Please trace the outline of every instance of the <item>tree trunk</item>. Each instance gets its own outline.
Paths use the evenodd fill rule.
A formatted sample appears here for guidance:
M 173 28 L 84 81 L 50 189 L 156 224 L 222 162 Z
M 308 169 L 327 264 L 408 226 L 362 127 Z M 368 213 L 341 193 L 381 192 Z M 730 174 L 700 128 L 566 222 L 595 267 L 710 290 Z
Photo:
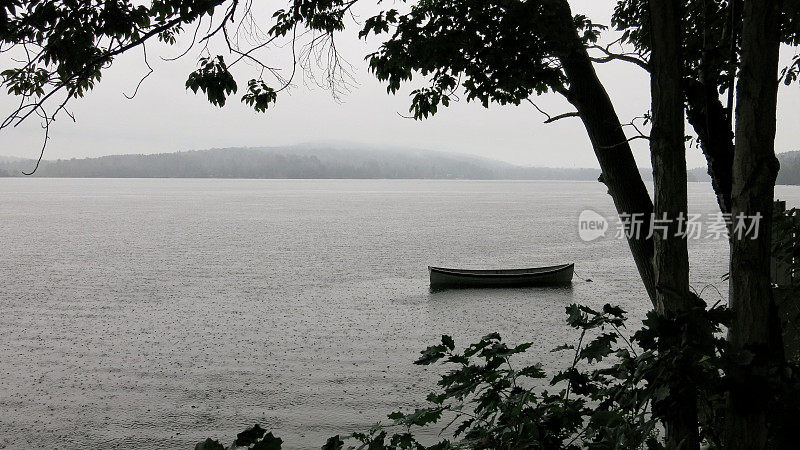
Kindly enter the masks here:
M 687 181 L 684 132 L 684 113 L 681 63 L 681 32 L 679 6 L 678 0 L 650 0 L 652 53 L 650 60 L 651 69 L 652 127 L 650 143 L 654 180 L 654 213 L 659 225 L 667 226 L 666 230 L 655 229 L 653 234 L 654 246 L 654 266 L 657 307 L 660 312 L 668 315 L 687 310 L 693 306 L 689 293 L 689 269 L 687 243 L 686 238 L 677 236 L 679 219 L 687 217 Z
M 731 235 L 730 295 L 729 304 L 735 316 L 729 330 L 729 340 L 734 354 L 739 356 L 735 376 L 741 383 L 732 385 L 726 414 L 725 438 L 726 448 L 763 449 L 767 444 L 767 412 L 765 406 L 767 387 L 757 374 L 770 364 L 782 361 L 783 353 L 779 324 L 775 323 L 775 308 L 770 282 L 771 231 L 774 187 L 778 166 L 774 151 L 774 142 L 776 129 L 777 81 L 780 34 L 781 1 L 777 0 L 746 0 L 744 4 L 741 52 L 741 66 L 737 89 L 735 149 L 733 167 L 732 204 L 733 219 L 736 224 L 740 215 L 752 218 L 760 215 L 758 237 L 738 236 L 734 229 Z
M 699 137 L 701 148 L 707 162 L 708 171 L 721 213 L 731 213 L 731 204 L 732 168 L 734 151 L 733 136 L 729 115 L 720 100 L 714 83 L 690 80 L 687 87 L 688 110 L 687 115 L 688 120 Z
M 654 180 L 654 264 L 657 310 L 668 318 L 691 309 L 694 303 L 689 291 L 689 266 L 686 236 L 679 236 L 679 220 L 688 218 L 687 177 L 685 153 L 684 98 L 682 83 L 682 33 L 680 4 L 678 0 L 650 0 L 651 66 L 652 125 L 650 143 Z M 690 383 L 681 383 L 670 390 L 671 403 L 677 406 L 665 412 L 665 425 L 667 448 L 699 449 L 696 390 Z M 681 336 L 663 337 L 661 345 L 668 346 L 679 345 Z
M 729 99 L 732 99 L 733 85 L 730 79 L 722 80 L 721 67 L 716 60 L 719 56 L 720 48 L 729 48 L 728 63 L 732 68 L 736 63 L 736 29 L 734 25 L 736 14 L 736 2 L 729 2 L 727 18 L 718 18 L 719 11 L 715 2 L 704 2 L 702 13 L 702 28 L 705 36 L 711 34 L 712 23 L 722 20 L 728 22 L 727 29 L 720 42 L 710 38 L 704 38 L 701 60 L 696 78 L 688 78 L 686 88 L 687 108 L 687 118 L 698 136 L 702 151 L 706 158 L 708 171 L 721 213 L 731 213 L 731 203 L 732 169 L 734 149 L 734 139 L 731 118 L 732 112 L 722 104 L 718 90 L 720 85 L 725 84 L 729 87 Z
M 641 278 L 651 300 L 655 306 L 656 291 L 653 264 L 653 241 L 647 235 L 653 208 L 652 202 L 640 174 L 619 118 L 603 85 L 598 78 L 585 47 L 578 36 L 569 6 L 565 0 L 557 10 L 557 22 L 553 25 L 562 28 L 561 35 L 566 36 L 563 50 L 558 56 L 569 82 L 569 91 L 564 95 L 576 108 L 587 131 L 602 172 L 601 180 L 607 187 L 619 214 L 637 215 L 637 220 L 641 220 L 642 233 L 631 233 L 628 243 Z

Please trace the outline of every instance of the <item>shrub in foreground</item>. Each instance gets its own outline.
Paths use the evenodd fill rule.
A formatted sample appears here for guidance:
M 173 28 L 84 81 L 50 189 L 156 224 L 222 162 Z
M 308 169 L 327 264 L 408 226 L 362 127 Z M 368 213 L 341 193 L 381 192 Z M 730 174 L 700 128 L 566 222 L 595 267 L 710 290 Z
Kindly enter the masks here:
M 577 341 L 551 350 L 569 355 L 567 368 L 548 378 L 540 363 L 517 368 L 514 357 L 527 351 L 533 344 L 507 345 L 497 333 L 491 333 L 459 352 L 452 337 L 442 336 L 441 342 L 424 350 L 415 365 L 440 364 L 448 369 L 439 380 L 437 389 L 426 397 L 427 406 L 411 412 L 396 412 L 389 415 L 390 423 L 378 423 L 366 432 L 332 437 L 322 446 L 322 450 L 357 449 L 381 450 L 410 449 L 591 449 L 666 448 L 662 434 L 664 418 L 677 407 L 677 399 L 690 395 L 697 398 L 700 438 L 709 448 L 720 448 L 725 395 L 735 381 L 727 373 L 726 341 L 721 337 L 722 328 L 729 319 L 729 311 L 716 305 L 708 310 L 703 304 L 670 320 L 653 312 L 649 313 L 641 328 L 629 338 L 624 334 L 626 317 L 623 309 L 606 304 L 600 311 L 574 304 L 567 307 L 567 324 L 576 330 Z M 797 413 L 797 404 L 788 400 L 799 398 L 796 370 L 792 367 L 781 367 L 764 374 L 763 381 L 774 395 L 764 400 L 787 412 L 785 418 Z M 239 434 L 228 448 L 211 439 L 196 445 L 195 450 L 228 450 L 242 448 L 254 450 L 279 450 L 283 441 L 257 425 Z M 434 442 L 418 442 L 415 431 L 432 426 L 442 429 L 447 438 Z M 780 446 L 781 431 L 792 424 L 770 423 L 774 444 Z

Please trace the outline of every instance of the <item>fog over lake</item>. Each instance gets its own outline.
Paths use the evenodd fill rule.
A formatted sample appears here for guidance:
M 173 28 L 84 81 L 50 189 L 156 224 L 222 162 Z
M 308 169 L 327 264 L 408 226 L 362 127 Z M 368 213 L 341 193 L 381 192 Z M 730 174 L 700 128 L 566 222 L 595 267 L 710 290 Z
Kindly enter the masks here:
M 417 406 L 431 387 L 433 374 L 411 364 L 418 352 L 448 332 L 461 347 L 494 330 L 510 342 L 537 341 L 529 357 L 541 357 L 548 370 L 560 369 L 563 360 L 547 351 L 576 337 L 564 324 L 564 307 L 571 303 L 618 304 L 639 318 L 650 306 L 625 242 L 614 238 L 613 205 L 602 184 L 593 182 L 526 181 L 78 179 L 0 178 L 0 274 L 4 280 L 0 300 L 0 448 L 189 448 L 206 436 L 226 440 L 256 421 L 284 439 L 286 449 L 322 446 L 328 436 L 367 428 L 393 410 Z M 576 275 L 571 288 L 429 292 L 427 266 L 484 267 L 524 267 L 575 262 Z M 712 282 L 725 293 L 720 277 L 727 271 L 727 242 L 723 240 L 690 241 L 693 286 L 699 290 Z M 577 216 L 588 206 L 611 220 L 608 236 L 587 244 L 577 237 Z M 689 184 L 690 210 L 704 214 L 718 211 L 709 184 Z M 800 206 L 800 188 L 778 186 L 777 197 Z

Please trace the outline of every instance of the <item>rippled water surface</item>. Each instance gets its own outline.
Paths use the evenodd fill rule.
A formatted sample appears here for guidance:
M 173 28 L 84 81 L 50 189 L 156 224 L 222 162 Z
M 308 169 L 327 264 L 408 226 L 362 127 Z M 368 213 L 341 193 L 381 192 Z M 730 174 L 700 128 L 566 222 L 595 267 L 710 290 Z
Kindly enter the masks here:
M 285 448 L 316 448 L 329 436 L 366 428 L 395 409 L 415 406 L 432 385 L 433 375 L 411 364 L 418 351 L 448 332 L 462 345 L 493 330 L 513 341 L 533 340 L 547 369 L 564 365 L 549 349 L 575 337 L 563 324 L 565 305 L 575 302 L 597 305 L 615 302 L 640 317 L 648 304 L 624 242 L 610 238 L 584 244 L 577 236 L 577 216 L 586 206 L 612 218 L 612 204 L 599 183 L 555 182 L 328 180 L 210 180 L 0 179 L 0 448 L 104 448 L 189 449 L 209 435 L 228 441 L 249 424 L 258 422 L 285 440 Z M 469 267 L 523 267 L 575 261 L 577 273 L 572 288 L 428 292 L 426 265 Z M 726 243 L 719 241 L 692 241 L 693 283 L 698 289 L 712 282 L 725 291 L 718 278 L 726 271 Z M 708 184 L 691 184 L 692 210 L 713 213 L 715 206 Z M 798 188 L 780 188 L 781 197 L 800 205 Z

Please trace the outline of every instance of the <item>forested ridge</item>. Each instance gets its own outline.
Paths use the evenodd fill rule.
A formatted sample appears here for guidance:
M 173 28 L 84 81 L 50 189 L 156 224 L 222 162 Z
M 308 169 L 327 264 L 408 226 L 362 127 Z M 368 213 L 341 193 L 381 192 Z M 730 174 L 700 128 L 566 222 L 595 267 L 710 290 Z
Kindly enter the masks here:
M 596 180 L 599 174 L 598 169 L 579 169 L 524 167 L 490 159 L 450 153 L 425 150 L 378 150 L 316 146 L 294 146 L 290 147 L 233 148 L 178 152 L 174 153 L 113 155 L 92 158 L 51 160 L 43 161 L 34 176 L 42 177 L 181 178 L 243 178 L 334 179 L 509 179 Z M 31 169 L 36 163 L 31 160 L 0 160 L 0 170 L 6 176 L 15 176 Z
M 34 176 L 41 177 L 188 178 L 342 179 L 499 179 L 596 181 L 600 173 L 598 168 L 559 168 L 520 166 L 491 159 L 452 153 L 427 150 L 347 148 L 318 145 L 300 145 L 286 147 L 232 148 L 186 151 L 172 153 L 112 155 L 99 157 L 49 160 L 43 161 Z M 779 155 L 782 165 L 779 184 L 800 184 L 800 152 L 790 152 Z M 22 176 L 22 171 L 29 171 L 35 164 L 35 160 L 20 158 L 0 157 L 0 176 Z M 688 181 L 709 181 L 704 167 L 688 171 Z M 648 180 L 653 179 L 650 170 L 642 168 L 642 177 Z

